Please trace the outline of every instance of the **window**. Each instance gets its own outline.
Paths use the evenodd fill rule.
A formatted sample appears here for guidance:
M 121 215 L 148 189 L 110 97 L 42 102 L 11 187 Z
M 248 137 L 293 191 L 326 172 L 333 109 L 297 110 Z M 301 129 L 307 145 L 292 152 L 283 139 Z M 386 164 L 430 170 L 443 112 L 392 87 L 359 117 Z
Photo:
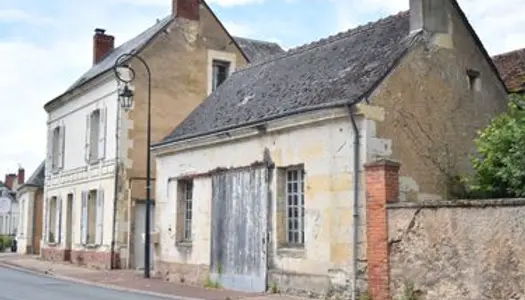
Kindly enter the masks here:
M 212 91 L 213 91 L 225 81 L 229 75 L 230 63 L 225 61 L 213 60 L 212 73 Z
M 84 191 L 82 193 L 81 227 L 81 243 L 84 245 L 102 245 L 103 221 L 104 195 L 103 189 Z
M 285 189 L 286 213 L 286 241 L 288 245 L 295 246 L 300 246 L 304 245 L 304 170 L 301 168 L 286 169 Z
M 52 171 L 57 171 L 63 167 L 64 158 L 65 134 L 65 128 L 62 124 L 62 126 L 56 126 L 49 134 L 49 160 Z
M 192 238 L 192 232 L 193 198 L 193 180 L 180 180 L 178 183 L 178 204 L 177 215 L 178 233 L 178 241 L 183 242 L 191 242 Z
M 89 155 L 90 161 L 97 159 L 98 159 L 99 155 L 98 149 L 100 134 L 100 110 L 96 109 L 98 110 L 93 111 L 90 117 L 90 140 Z
M 467 70 L 468 81 L 468 85 L 470 90 L 480 91 L 480 72 L 476 70 L 470 69 Z
M 56 127 L 53 131 L 52 144 L 52 169 L 56 169 L 58 165 L 59 154 L 60 140 L 60 127 Z
M 51 197 L 48 201 L 48 207 L 47 211 L 48 215 L 48 243 L 52 244 L 57 242 L 58 240 L 57 233 L 57 227 L 56 225 L 58 221 L 57 210 L 57 201 L 58 203 L 57 197 Z

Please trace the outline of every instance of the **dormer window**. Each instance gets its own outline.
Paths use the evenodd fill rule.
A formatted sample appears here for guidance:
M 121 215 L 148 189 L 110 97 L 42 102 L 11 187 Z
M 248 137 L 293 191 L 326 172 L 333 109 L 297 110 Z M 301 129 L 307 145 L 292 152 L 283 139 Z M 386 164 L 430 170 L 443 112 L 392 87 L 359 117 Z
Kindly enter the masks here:
M 213 91 L 225 81 L 229 75 L 230 63 L 226 61 L 214 60 L 213 59 L 213 64 L 212 69 L 213 67 L 212 78 L 212 91 Z

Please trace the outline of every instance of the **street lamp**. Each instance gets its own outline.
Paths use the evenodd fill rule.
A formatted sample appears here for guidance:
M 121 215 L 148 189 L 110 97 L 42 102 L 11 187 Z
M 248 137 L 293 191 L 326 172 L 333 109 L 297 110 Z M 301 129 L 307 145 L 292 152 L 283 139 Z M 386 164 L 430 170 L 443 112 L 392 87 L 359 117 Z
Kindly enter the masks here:
M 143 64 L 147 72 L 148 79 L 147 108 L 147 147 L 146 151 L 147 155 L 147 163 L 146 167 L 147 171 L 146 182 L 146 205 L 145 228 L 144 271 L 144 278 L 150 278 L 150 222 L 151 200 L 151 161 L 150 157 L 151 137 L 151 73 L 148 64 L 138 55 L 134 53 L 124 53 L 115 62 L 113 70 L 117 79 L 124 84 L 123 88 L 119 90 L 119 102 L 122 108 L 126 111 L 130 109 L 133 103 L 133 91 L 129 88 L 128 84 L 132 82 L 135 78 L 135 72 L 132 67 L 125 63 L 126 60 L 130 58 L 135 58 Z

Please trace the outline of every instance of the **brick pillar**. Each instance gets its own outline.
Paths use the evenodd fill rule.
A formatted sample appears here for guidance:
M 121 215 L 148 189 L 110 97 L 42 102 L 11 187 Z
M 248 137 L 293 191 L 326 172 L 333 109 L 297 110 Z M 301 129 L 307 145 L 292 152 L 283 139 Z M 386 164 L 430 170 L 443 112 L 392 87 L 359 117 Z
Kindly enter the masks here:
M 382 159 L 365 165 L 366 187 L 366 212 L 367 258 L 368 266 L 367 270 L 368 284 L 368 288 L 371 298 L 375 300 L 390 300 L 390 290 L 388 236 L 388 219 L 386 207 L 387 203 L 397 202 L 399 195 L 399 172 L 400 164 L 396 162 L 386 159 Z

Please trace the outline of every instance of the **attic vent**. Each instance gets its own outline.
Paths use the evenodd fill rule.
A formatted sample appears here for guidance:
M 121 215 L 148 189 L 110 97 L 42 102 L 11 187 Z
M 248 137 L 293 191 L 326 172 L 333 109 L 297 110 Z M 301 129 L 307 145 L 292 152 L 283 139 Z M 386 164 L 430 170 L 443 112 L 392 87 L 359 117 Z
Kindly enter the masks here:
M 469 90 L 479 91 L 481 86 L 479 85 L 481 84 L 480 79 L 480 72 L 476 70 L 471 69 L 467 69 L 467 74 L 468 80 Z

